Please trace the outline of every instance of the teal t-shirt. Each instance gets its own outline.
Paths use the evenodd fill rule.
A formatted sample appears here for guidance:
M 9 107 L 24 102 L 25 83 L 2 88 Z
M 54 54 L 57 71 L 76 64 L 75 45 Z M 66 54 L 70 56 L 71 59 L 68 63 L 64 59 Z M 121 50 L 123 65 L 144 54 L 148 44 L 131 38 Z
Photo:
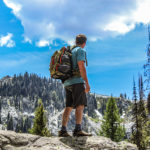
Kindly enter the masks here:
M 72 52 L 72 61 L 73 69 L 78 68 L 78 66 L 77 62 L 80 61 L 84 61 L 85 63 L 86 59 L 86 52 L 83 48 L 79 47 L 77 47 L 73 49 Z M 71 78 L 70 78 L 66 80 L 65 79 L 64 86 L 64 87 L 74 84 L 80 83 L 84 83 L 84 81 L 82 77 L 73 77 Z

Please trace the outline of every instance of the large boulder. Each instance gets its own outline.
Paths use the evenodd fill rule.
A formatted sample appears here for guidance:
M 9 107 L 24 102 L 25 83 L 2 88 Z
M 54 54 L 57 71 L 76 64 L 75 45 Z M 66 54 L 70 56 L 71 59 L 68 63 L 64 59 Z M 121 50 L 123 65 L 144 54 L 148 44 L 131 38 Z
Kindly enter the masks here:
M 8 131 L 0 130 L 0 150 L 82 150 L 80 149 L 85 150 L 137 150 L 137 149 L 136 145 L 124 141 L 120 142 L 114 142 L 112 141 L 108 138 L 100 136 L 82 137 L 59 137 L 55 136 L 49 137 L 43 137 L 35 135 L 22 133 L 17 133 L 13 131 Z

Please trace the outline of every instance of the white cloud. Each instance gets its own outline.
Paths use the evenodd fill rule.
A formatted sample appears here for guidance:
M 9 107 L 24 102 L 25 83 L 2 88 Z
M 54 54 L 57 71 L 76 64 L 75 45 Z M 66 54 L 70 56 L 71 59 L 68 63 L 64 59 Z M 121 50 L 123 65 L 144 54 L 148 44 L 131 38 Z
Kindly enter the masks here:
M 134 11 L 132 16 L 134 20 L 134 22 L 140 23 L 141 22 L 145 24 L 149 23 L 150 21 L 150 0 L 138 0 L 137 3 L 138 7 L 137 7 L 136 11 Z
M 104 29 L 104 31 L 109 31 L 118 32 L 120 34 L 124 34 L 128 32 L 133 29 L 134 29 L 135 25 L 136 24 L 131 24 L 127 25 L 125 24 L 121 21 L 115 21 L 107 25 Z
M 15 46 L 15 42 L 11 39 L 13 36 L 13 34 L 9 33 L 5 36 L 1 36 L 0 39 L 0 47 L 6 46 L 7 47 L 14 47 Z
M 147 24 L 150 20 L 150 0 L 113 0 L 109 1 L 103 0 L 77 0 L 73 1 L 67 0 L 28 0 L 24 1 L 16 0 L 3 0 L 7 6 L 11 8 L 16 16 L 20 19 L 25 31 L 24 35 L 29 39 L 38 41 L 42 40 L 49 41 L 55 38 L 60 38 L 70 43 L 74 38 L 77 34 L 82 33 L 86 34 L 89 40 L 95 40 L 114 35 L 124 34 L 130 31 L 135 28 L 136 24 L 141 23 Z
M 17 15 L 20 10 L 21 10 L 21 5 L 15 2 L 15 4 L 13 1 L 9 0 L 3 0 L 6 5 L 11 8 L 12 8 L 13 12 L 13 13 Z
M 41 40 L 36 43 L 36 44 L 38 47 L 42 47 L 49 46 L 49 41 L 43 40 Z

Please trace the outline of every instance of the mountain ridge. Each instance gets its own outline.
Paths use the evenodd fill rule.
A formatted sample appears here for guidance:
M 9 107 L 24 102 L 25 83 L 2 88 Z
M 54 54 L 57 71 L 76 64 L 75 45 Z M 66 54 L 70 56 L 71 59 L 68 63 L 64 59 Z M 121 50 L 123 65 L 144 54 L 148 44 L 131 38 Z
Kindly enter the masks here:
M 65 106 L 65 93 L 63 85 L 59 81 L 44 77 L 40 77 L 35 74 L 28 74 L 27 72 L 23 75 L 19 74 L 12 77 L 8 76 L 3 77 L 0 81 L 0 95 L 1 109 L 0 107 L 2 124 L 0 128 L 6 129 L 8 120 L 8 113 L 10 113 L 10 116 L 13 116 L 13 121 L 14 131 L 19 126 L 22 132 L 25 131 L 21 128 L 26 128 L 33 125 L 34 112 L 37 105 L 38 99 L 41 98 L 43 102 L 44 107 L 46 111 L 46 115 L 48 119 L 47 126 L 51 131 L 53 135 L 57 135 L 58 130 L 61 126 L 62 113 Z M 100 128 L 102 121 L 105 109 L 106 109 L 106 104 L 110 96 L 105 97 L 92 93 L 88 93 L 87 96 L 88 102 L 88 106 L 84 109 L 82 126 L 87 132 L 91 132 L 96 135 Z M 119 113 L 123 118 L 126 114 L 126 118 L 130 118 L 131 110 L 132 109 L 128 110 L 132 103 L 130 100 L 126 100 L 122 98 L 118 97 L 116 101 L 119 108 Z M 73 130 L 75 124 L 75 120 L 74 109 L 71 113 L 68 124 L 68 130 L 71 131 Z M 128 128 L 127 137 L 129 136 L 130 132 L 130 127 L 131 125 L 130 122 L 124 125 Z

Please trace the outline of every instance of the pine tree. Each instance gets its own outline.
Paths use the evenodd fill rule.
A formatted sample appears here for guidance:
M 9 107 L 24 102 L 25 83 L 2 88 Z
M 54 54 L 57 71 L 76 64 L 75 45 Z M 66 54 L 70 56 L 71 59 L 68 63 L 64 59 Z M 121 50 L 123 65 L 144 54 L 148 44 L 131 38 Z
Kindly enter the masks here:
M 105 105 L 105 101 L 106 100 L 102 99 L 101 107 L 101 111 L 104 116 Z
M 35 110 L 38 106 L 38 99 L 36 98 L 35 104 L 34 108 L 35 106 Z
M 2 100 L 0 98 L 0 125 L 2 123 L 1 118 L 1 114 L 2 102 L 1 103 Z
M 23 131 L 26 133 L 29 131 L 27 130 L 31 128 L 31 123 L 28 117 L 28 115 L 24 122 L 24 124 Z
M 126 92 L 124 95 L 125 100 L 127 97 Z
M 0 124 L 2 124 L 1 117 L 1 111 L 0 114 Z
M 20 112 L 21 108 L 21 104 L 19 103 L 21 103 L 19 99 L 18 106 Z
M 7 122 L 7 130 L 12 130 L 12 132 L 14 128 L 13 125 L 13 119 L 11 115 L 8 121 L 7 119 L 8 124 Z
M 150 89 L 150 25 L 148 25 L 148 32 L 149 42 L 147 48 L 147 63 L 143 65 L 144 71 L 144 75 L 146 78 L 144 82 L 147 83 L 146 90 Z
M 36 108 L 34 121 L 33 128 L 31 129 L 29 129 L 29 133 L 38 135 L 43 136 L 50 136 L 50 133 L 46 126 L 46 117 L 44 113 L 45 112 L 42 101 L 40 98 L 38 102 L 38 107 Z
M 20 122 L 20 130 L 19 133 L 20 131 L 24 133 L 24 122 L 23 117 L 22 115 Z
M 111 140 L 118 142 L 119 141 L 123 140 L 123 139 L 125 136 L 125 128 L 119 123 L 121 123 L 121 119 L 119 115 L 119 112 L 115 99 L 111 96 L 108 101 L 106 105 L 106 109 L 104 117 L 104 120 L 102 122 L 101 129 L 99 134 L 106 137 L 111 138 Z
M 143 83 L 142 76 L 139 76 L 139 111 L 141 118 L 142 116 L 143 124 L 145 124 L 146 123 L 148 118 L 147 117 L 147 112 L 146 107 L 144 103 L 144 96 L 145 98 L 143 88 Z
M 148 120 L 146 125 L 147 127 L 147 133 L 149 136 L 150 139 L 150 93 L 148 94 L 147 105 L 147 109 L 148 113 L 147 111 L 148 115 Z M 150 145 L 149 144 L 149 146 L 150 146 Z
M 20 124 L 18 122 L 16 125 L 15 132 L 21 132 L 20 128 Z
M 134 123 L 132 127 L 132 134 L 130 138 L 131 142 L 135 143 L 139 149 L 140 145 L 140 131 L 139 122 L 140 121 L 139 118 L 138 112 L 139 114 L 138 110 L 137 95 L 136 91 L 136 87 L 135 82 L 133 77 L 133 98 L 134 104 L 132 109 L 133 111 L 132 112 L 133 116 L 132 120 L 133 118 Z
M 123 94 L 121 93 L 120 92 L 120 97 L 123 98 Z
M 149 140 L 148 136 L 150 135 L 150 129 L 149 131 L 150 127 L 150 121 L 148 119 L 148 112 L 147 107 L 144 102 L 144 98 L 145 98 L 144 94 L 143 85 L 142 75 L 140 76 L 139 77 L 139 99 L 140 97 L 139 104 L 139 110 L 141 121 L 140 120 L 141 125 L 142 137 L 143 139 L 141 140 L 142 150 L 145 150 L 143 149 L 147 150 L 147 148 Z
M 148 95 L 147 103 L 147 107 L 149 115 L 150 115 L 150 92 Z
M 137 99 L 136 88 L 135 82 L 133 77 L 133 97 L 134 103 L 132 111 L 133 110 L 132 114 L 133 112 L 133 121 L 134 123 L 132 127 L 132 134 L 130 138 L 130 141 L 136 144 L 139 150 L 146 150 L 147 145 L 148 143 L 148 139 L 146 127 L 147 127 L 146 116 L 146 111 L 144 105 L 143 99 L 144 95 L 143 88 L 142 77 L 139 77 L 139 97 L 140 99 L 138 103 Z
M 7 117 L 7 125 L 10 119 L 10 112 L 8 112 Z

